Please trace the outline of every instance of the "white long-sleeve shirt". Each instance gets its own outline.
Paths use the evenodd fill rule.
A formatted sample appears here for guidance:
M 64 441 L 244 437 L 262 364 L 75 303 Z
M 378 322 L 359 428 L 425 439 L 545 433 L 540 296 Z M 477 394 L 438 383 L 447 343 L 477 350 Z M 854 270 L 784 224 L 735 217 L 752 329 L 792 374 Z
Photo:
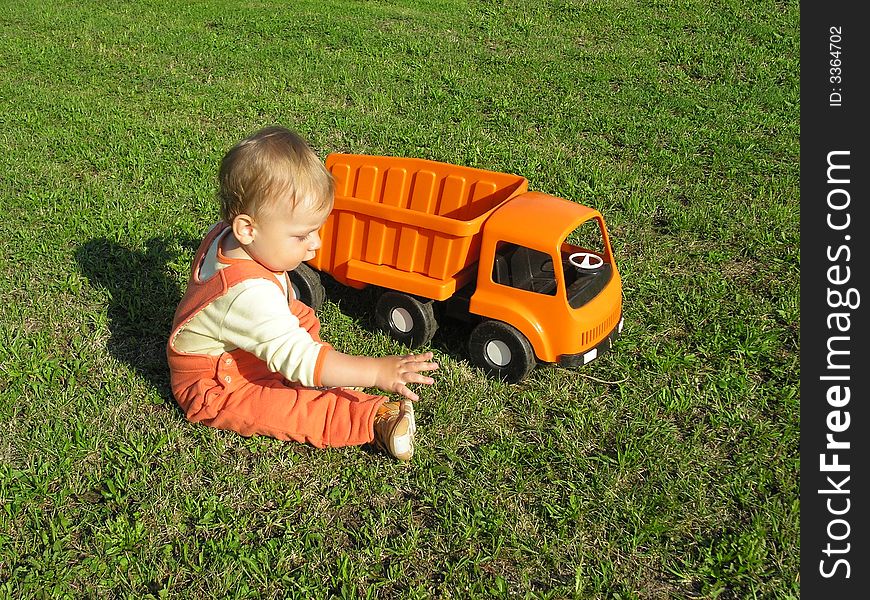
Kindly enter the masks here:
M 325 350 L 324 345 L 315 341 L 289 309 L 288 299 L 292 293 L 289 289 L 285 274 L 276 274 L 282 288 L 265 279 L 247 279 L 233 286 L 222 296 L 210 303 L 181 328 L 174 342 L 175 349 L 182 352 L 215 356 L 240 348 L 262 359 L 272 371 L 279 372 L 288 379 L 310 387 L 317 385 L 314 380 L 316 363 L 320 352 Z M 221 240 L 232 230 L 228 230 L 219 236 L 205 254 L 199 274 L 201 280 L 207 279 L 230 264 L 220 252 Z

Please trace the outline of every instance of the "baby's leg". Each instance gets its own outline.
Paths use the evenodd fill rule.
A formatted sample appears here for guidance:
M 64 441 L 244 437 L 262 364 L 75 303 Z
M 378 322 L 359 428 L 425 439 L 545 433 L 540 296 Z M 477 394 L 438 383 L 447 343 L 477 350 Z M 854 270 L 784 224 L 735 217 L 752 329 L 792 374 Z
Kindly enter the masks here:
M 220 407 L 214 405 L 217 415 L 203 423 L 219 428 L 232 430 L 247 436 L 258 434 L 311 444 L 317 447 L 360 445 L 372 441 L 375 413 L 386 398 L 340 388 L 321 390 L 289 384 L 284 380 L 276 378 L 244 384 L 219 400 Z

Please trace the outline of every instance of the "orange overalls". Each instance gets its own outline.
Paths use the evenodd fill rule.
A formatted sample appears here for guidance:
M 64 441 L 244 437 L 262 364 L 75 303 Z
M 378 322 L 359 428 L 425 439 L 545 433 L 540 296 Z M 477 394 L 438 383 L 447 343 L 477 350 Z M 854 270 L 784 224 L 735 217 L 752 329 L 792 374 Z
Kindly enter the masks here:
M 239 349 L 216 356 L 180 352 L 174 349 L 173 342 L 180 328 L 211 302 L 223 295 L 235 284 L 249 278 L 265 278 L 281 286 L 275 274 L 253 260 L 230 264 L 205 281 L 199 279 L 200 266 L 206 251 L 227 226 L 221 223 L 203 240 L 194 259 L 187 291 L 176 311 L 167 351 L 173 393 L 189 421 L 238 432 L 245 436 L 260 434 L 280 439 L 309 443 L 317 447 L 359 445 L 372 441 L 374 415 L 386 398 L 339 388 L 325 390 L 305 387 L 269 370 L 266 363 L 249 352 Z M 322 343 L 319 337 L 320 324 L 312 308 L 295 299 L 290 301 L 290 309 L 314 340 Z M 314 378 L 319 381 L 323 358 L 330 349 L 324 349 L 318 359 Z

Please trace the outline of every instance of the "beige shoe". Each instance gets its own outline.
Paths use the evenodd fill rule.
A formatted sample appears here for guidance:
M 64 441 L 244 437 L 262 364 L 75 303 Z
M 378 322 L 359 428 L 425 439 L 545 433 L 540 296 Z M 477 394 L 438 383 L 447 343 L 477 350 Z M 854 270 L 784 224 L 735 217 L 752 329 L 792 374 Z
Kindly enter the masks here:
M 414 435 L 416 428 L 413 403 L 404 399 L 399 402 L 386 402 L 378 409 L 374 422 L 374 445 L 384 450 L 401 461 L 409 461 L 413 455 L 414 449 Z

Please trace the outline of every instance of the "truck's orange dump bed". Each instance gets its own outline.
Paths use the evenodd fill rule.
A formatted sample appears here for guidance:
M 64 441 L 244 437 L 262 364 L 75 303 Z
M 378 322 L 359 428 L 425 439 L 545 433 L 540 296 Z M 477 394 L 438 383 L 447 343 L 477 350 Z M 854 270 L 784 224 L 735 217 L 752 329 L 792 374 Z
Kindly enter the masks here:
M 529 182 L 523 177 L 420 159 L 340 154 L 330 154 L 325 161 L 336 180 L 335 208 L 320 233 L 324 244 L 310 264 L 314 267 L 332 274 L 339 282 L 356 287 L 372 284 L 439 300 L 448 298 L 474 275 L 472 266 L 479 258 L 482 225 L 493 211 L 505 201 L 527 191 Z

